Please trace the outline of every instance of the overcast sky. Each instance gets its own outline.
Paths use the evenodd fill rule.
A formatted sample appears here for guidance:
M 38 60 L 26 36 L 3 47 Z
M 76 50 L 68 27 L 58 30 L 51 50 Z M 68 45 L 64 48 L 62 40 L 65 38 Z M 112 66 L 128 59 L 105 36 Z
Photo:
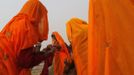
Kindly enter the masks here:
M 65 25 L 67 21 L 73 17 L 77 17 L 82 19 L 86 21 L 87 21 L 88 15 L 87 17 L 88 13 L 88 0 L 40 0 L 46 7 L 48 9 L 49 25 L 50 30 L 49 33 L 49 38 L 47 42 L 48 43 L 50 43 L 51 38 L 50 36 L 53 31 L 58 31 L 62 36 L 65 41 L 65 42 L 69 43 L 68 42 L 66 35 L 66 30 Z M 3 28 L 6 23 L 8 23 L 11 18 L 17 14 L 22 7 L 23 5 L 27 0 L 0 0 L 0 31 Z

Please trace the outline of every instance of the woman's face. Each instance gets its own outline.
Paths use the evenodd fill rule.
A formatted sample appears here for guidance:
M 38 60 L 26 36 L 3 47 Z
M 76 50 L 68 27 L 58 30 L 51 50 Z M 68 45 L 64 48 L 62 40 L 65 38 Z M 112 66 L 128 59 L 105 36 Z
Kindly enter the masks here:
M 59 44 L 57 40 L 53 38 L 52 39 L 52 45 L 55 46 L 59 46 Z
M 54 46 L 58 51 L 62 48 L 61 47 L 59 43 L 54 36 L 53 38 L 52 36 L 52 46 Z

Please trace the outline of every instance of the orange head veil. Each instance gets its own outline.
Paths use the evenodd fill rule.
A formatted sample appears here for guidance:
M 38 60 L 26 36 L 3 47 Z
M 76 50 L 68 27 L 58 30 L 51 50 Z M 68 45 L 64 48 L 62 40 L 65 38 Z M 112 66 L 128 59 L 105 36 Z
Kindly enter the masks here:
M 60 51 L 56 51 L 54 57 L 54 75 L 63 75 L 65 64 L 64 62 L 67 60 L 67 62 L 70 62 L 70 58 L 69 53 L 66 46 L 64 41 L 60 35 L 59 36 L 58 32 L 54 32 L 51 34 L 55 35 L 56 39 L 61 47 Z
M 73 37 L 74 39 L 73 35 L 75 35 L 75 32 L 83 30 L 86 28 L 87 28 L 87 23 L 84 21 L 78 18 L 73 18 L 71 19 L 67 22 L 66 29 L 68 39 L 70 42 L 71 44 L 72 42 Z
M 38 0 L 28 0 L 23 7 L 19 13 L 23 13 L 26 14 L 31 17 L 33 21 L 36 25 L 37 27 L 41 38 L 40 39 L 42 40 L 46 40 L 48 36 L 48 24 L 47 11 L 46 7 Z
M 48 25 L 47 10 L 40 1 L 36 0 L 28 0 L 23 7 L 19 13 L 19 14 L 12 18 L 10 22 L 2 29 L 2 33 L 6 35 L 11 42 L 11 45 L 13 45 L 13 49 L 11 50 L 15 53 L 13 53 L 16 58 L 19 55 L 20 51 L 24 49 L 32 46 L 38 42 L 42 41 L 47 39 L 48 35 Z M 26 69 L 27 70 L 23 70 L 23 68 L 19 75 L 27 75 L 31 72 L 30 71 Z
M 28 0 L 24 5 L 19 13 L 19 14 L 12 18 L 10 22 L 2 29 L 2 33 L 6 35 L 11 41 L 12 42 L 16 52 L 20 52 L 20 49 L 22 49 L 33 46 L 35 44 L 38 42 L 45 40 L 48 38 L 48 25 L 47 10 L 40 1 L 36 0 Z
M 72 46 L 73 57 L 75 65 L 77 71 L 77 75 L 88 75 L 87 72 L 87 68 L 88 60 L 87 55 L 88 57 L 88 53 L 87 49 L 88 51 L 87 47 L 88 49 L 87 45 L 88 47 L 87 43 L 88 44 L 87 40 L 88 42 L 88 24 L 84 21 L 78 18 L 73 18 L 67 22 L 66 29 L 67 35 L 70 42 Z
M 62 50 L 63 50 L 63 51 L 67 56 L 68 57 L 70 58 L 70 56 L 66 46 L 64 41 L 61 36 L 60 36 L 58 32 L 54 32 L 51 34 L 55 35 L 56 39 L 60 45 Z

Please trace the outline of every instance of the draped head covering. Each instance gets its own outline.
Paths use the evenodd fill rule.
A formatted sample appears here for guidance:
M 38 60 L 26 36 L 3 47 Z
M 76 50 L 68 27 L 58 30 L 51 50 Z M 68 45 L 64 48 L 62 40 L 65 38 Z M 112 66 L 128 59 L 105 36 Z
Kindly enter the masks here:
M 48 23 L 47 14 L 47 10 L 43 5 L 42 3 L 37 0 L 28 0 L 19 13 L 19 14 L 12 18 L 10 22 L 2 29 L 2 33 L 3 33 L 10 39 L 13 44 L 15 48 L 15 50 L 20 51 L 18 50 L 22 49 L 32 46 L 38 42 L 41 41 L 46 40 L 48 35 Z
M 44 40 L 47 40 L 48 32 L 48 25 L 47 10 L 43 4 L 38 0 L 28 0 L 24 5 L 20 12 L 19 13 L 19 14 L 12 18 L 10 22 L 2 29 L 2 33 L 6 35 L 11 42 L 11 43 L 13 46 L 13 50 L 14 54 L 16 57 L 16 59 L 19 54 L 21 50 L 26 48 L 31 47 L 38 42 L 40 42 Z M 29 69 L 28 72 L 26 69 L 27 73 L 21 73 L 21 75 L 29 75 L 30 73 Z
M 134 0 L 90 0 L 89 20 L 89 46 L 88 44 L 89 50 L 88 49 L 89 56 L 89 75 L 134 75 L 134 41 L 134 12 Z
M 78 18 L 73 18 L 67 22 L 66 29 L 67 35 L 70 42 L 72 46 L 72 50 L 73 56 L 74 61 L 77 72 L 77 75 L 88 75 L 87 72 L 87 65 L 88 57 L 87 59 L 88 53 L 87 49 L 88 44 L 87 46 L 88 42 L 87 43 L 88 39 L 88 35 L 87 37 L 88 33 L 88 30 L 87 32 L 88 27 L 87 23 L 84 21 Z
M 71 20 L 68 21 L 66 26 L 66 32 L 67 32 L 68 40 L 71 42 L 72 42 L 73 36 L 72 34 L 76 32 L 74 32 L 75 29 L 76 31 L 82 30 L 82 28 L 85 28 L 87 23 L 85 21 L 82 21 L 81 19 L 78 18 L 72 18 Z M 73 30 L 72 30 L 73 27 Z M 81 27 L 83 27 L 81 28 Z M 74 28 L 76 28 L 74 29 Z M 72 32 L 73 31 L 73 33 Z
M 60 36 L 58 32 L 54 32 L 51 34 L 53 34 L 61 47 L 60 51 L 56 51 L 54 57 L 54 75 L 63 75 L 65 65 L 64 61 L 65 63 L 65 61 L 70 62 L 70 55 L 64 41 L 61 36 Z
M 19 13 L 23 13 L 28 15 L 28 16 L 32 18 L 32 19 L 35 24 L 36 27 L 37 25 L 38 30 L 41 40 L 46 40 L 48 36 L 48 23 L 47 12 L 48 12 L 44 5 L 38 0 L 29 0 L 23 7 L 20 11 Z

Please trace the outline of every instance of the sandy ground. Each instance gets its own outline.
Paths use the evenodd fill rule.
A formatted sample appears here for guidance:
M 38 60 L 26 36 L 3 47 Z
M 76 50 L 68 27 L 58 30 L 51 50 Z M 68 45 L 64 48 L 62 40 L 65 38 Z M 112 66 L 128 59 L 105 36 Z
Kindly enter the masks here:
M 41 71 L 42 71 L 43 67 L 44 64 L 43 63 L 39 64 L 39 65 L 34 67 L 32 70 L 32 75 L 40 75 Z
M 44 64 L 42 63 L 37 66 L 36 66 L 32 69 L 32 75 L 40 75 L 41 72 L 42 72 L 43 66 Z M 54 75 L 54 71 L 53 71 L 54 69 L 53 63 L 52 66 L 49 67 L 49 75 Z M 68 75 L 76 75 L 76 70 L 74 69 L 72 69 Z M 54 62 L 53 62 L 54 63 Z
M 43 65 L 45 64 L 42 63 L 40 64 L 39 65 L 34 67 L 32 70 L 32 75 L 40 75 L 41 71 L 42 73 Z M 49 69 L 49 75 L 54 75 L 53 72 L 53 66 L 50 66 Z

